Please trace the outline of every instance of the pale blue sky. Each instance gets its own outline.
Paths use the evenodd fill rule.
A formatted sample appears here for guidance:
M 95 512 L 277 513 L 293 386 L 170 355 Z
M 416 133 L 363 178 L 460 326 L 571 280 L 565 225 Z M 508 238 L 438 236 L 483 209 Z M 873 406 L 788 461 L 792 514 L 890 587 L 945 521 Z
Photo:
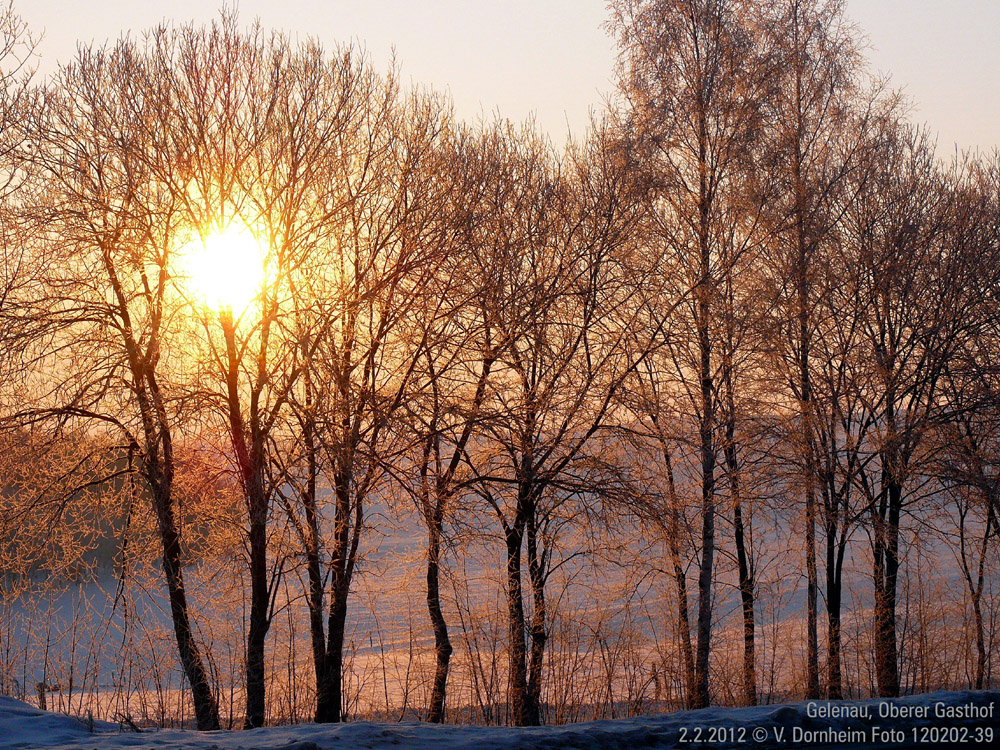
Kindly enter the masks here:
M 327 43 L 362 40 L 378 64 L 384 65 L 394 44 L 405 78 L 450 91 L 463 118 L 497 111 L 517 121 L 534 112 L 540 125 L 561 142 L 568 126 L 575 132 L 583 132 L 591 108 L 600 106 L 602 94 L 611 89 L 615 48 L 600 26 L 606 17 L 605 0 L 278 0 L 241 0 L 240 17 L 248 22 L 258 16 L 264 26 L 303 36 L 312 35 Z M 872 42 L 871 58 L 874 68 L 892 74 L 893 84 L 904 88 L 916 105 L 913 117 L 940 134 L 939 149 L 943 152 L 977 146 L 988 150 L 1000 144 L 1000 68 L 997 39 L 1000 28 L 1000 0 L 848 0 L 850 12 Z M 44 31 L 42 69 L 47 71 L 73 54 L 77 39 L 94 42 L 117 37 L 124 29 L 139 32 L 165 19 L 207 21 L 217 14 L 218 5 L 204 0 L 15 0 L 16 7 L 35 32 Z

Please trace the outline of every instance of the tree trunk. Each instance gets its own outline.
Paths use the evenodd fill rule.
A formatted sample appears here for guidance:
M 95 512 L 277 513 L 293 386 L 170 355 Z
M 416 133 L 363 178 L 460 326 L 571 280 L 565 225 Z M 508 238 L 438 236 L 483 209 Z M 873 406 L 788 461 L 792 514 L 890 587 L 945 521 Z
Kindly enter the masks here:
M 174 457 L 171 431 L 162 393 L 155 372 L 155 359 L 144 362 L 138 355 L 138 347 L 129 328 L 126 332 L 126 345 L 136 398 L 139 406 L 146 448 L 142 466 L 144 478 L 150 489 L 162 547 L 162 565 L 167 585 L 173 626 L 182 668 L 191 687 L 197 728 L 203 731 L 220 729 L 218 705 L 201 654 L 193 633 L 183 577 L 181 538 L 173 508 L 172 492 L 174 473 Z M 107 268 L 119 300 L 123 318 L 129 320 L 127 310 L 113 266 L 108 262 Z
M 792 167 L 796 256 L 795 272 L 796 314 L 798 329 L 798 381 L 800 416 L 800 437 L 804 460 L 805 548 L 807 579 L 807 623 L 806 698 L 819 698 L 818 635 L 818 583 L 815 542 L 816 493 L 815 489 L 816 465 L 812 421 L 813 411 L 810 371 L 811 329 L 809 298 L 810 233 L 807 224 L 806 185 L 803 173 L 805 136 L 804 127 L 804 74 L 803 65 L 804 51 L 799 49 L 799 20 L 797 7 L 794 11 L 795 20 L 794 89 L 796 127 Z
M 818 577 L 816 563 L 815 529 L 816 523 L 816 499 L 815 480 L 817 472 L 812 421 L 812 390 L 810 372 L 810 329 L 808 293 L 808 258 L 804 224 L 803 189 L 798 161 L 794 170 L 797 191 L 796 208 L 798 232 L 797 293 L 797 310 L 799 342 L 798 383 L 800 400 L 800 437 L 803 455 L 805 498 L 805 548 L 807 579 L 807 654 L 806 697 L 812 699 L 819 698 L 818 637 Z
M 987 514 L 985 528 L 979 553 L 979 559 L 976 579 L 973 578 L 966 552 L 966 513 L 962 512 L 960 516 L 960 550 L 962 567 L 969 591 L 973 608 L 977 655 L 974 683 L 976 691 L 984 689 L 987 659 L 984 620 L 982 608 L 982 597 L 985 581 L 985 567 L 989 541 L 994 520 L 994 510 L 989 493 L 986 494 Z
M 235 340 L 235 327 L 231 310 L 223 310 L 219 316 L 226 343 L 227 357 L 226 383 L 230 436 L 238 465 L 249 518 L 248 545 L 251 597 L 246 649 L 245 677 L 246 681 L 246 710 L 244 729 L 263 727 L 265 719 L 266 700 L 265 693 L 265 643 L 270 624 L 269 614 L 270 594 L 267 572 L 267 521 L 270 501 L 264 488 L 264 456 L 255 420 L 255 414 L 251 413 L 250 445 L 239 395 L 239 357 Z
M 741 475 L 736 437 L 736 410 L 734 389 L 732 352 L 735 345 L 735 306 L 732 293 L 731 274 L 727 268 L 727 284 L 726 349 L 724 353 L 723 371 L 726 417 L 725 423 L 726 429 L 724 453 L 733 509 L 734 541 L 736 549 L 743 622 L 743 658 L 742 675 L 744 703 L 749 706 L 756 705 L 757 701 L 755 659 L 755 635 L 754 584 L 750 551 L 746 542 L 741 493 Z
M 200 731 L 220 729 L 218 706 L 197 644 L 194 638 L 190 620 L 181 564 L 181 547 L 168 493 L 156 487 L 154 495 L 163 550 L 162 564 L 167 584 L 172 620 L 182 666 L 191 688 L 197 727 Z
M 847 497 L 848 488 L 843 488 L 843 498 L 836 495 L 830 479 L 824 482 L 824 495 L 826 543 L 826 593 L 828 629 L 827 670 L 828 696 L 830 700 L 842 700 L 844 696 L 841 659 L 842 632 L 841 625 L 843 566 L 847 543 L 846 532 Z M 843 502 L 844 518 L 841 520 L 840 509 Z M 841 528 L 841 524 L 845 525 L 838 540 L 838 532 Z
M 981 598 L 982 590 L 976 592 L 972 599 L 976 631 L 976 639 L 977 655 L 975 684 L 974 689 L 979 690 L 984 690 L 986 660 L 986 653 L 984 631 L 984 622 L 981 603 Z
M 265 642 L 270 623 L 268 613 L 270 594 L 267 578 L 266 521 L 266 502 L 263 497 L 262 487 L 251 496 L 251 518 L 249 542 L 251 589 L 251 602 L 246 655 L 246 714 L 244 729 L 263 727 L 265 719 Z
M 546 564 L 544 549 L 540 554 L 538 548 L 539 544 L 536 514 L 533 507 L 528 515 L 527 526 L 527 556 L 533 599 L 533 605 L 530 629 L 530 648 L 527 685 L 528 709 L 528 724 L 534 726 L 541 724 L 541 686 L 544 651 L 547 640 L 546 619 L 547 615 L 545 595 Z
M 814 699 L 820 696 L 818 656 L 818 578 L 816 562 L 815 527 L 815 513 L 816 501 L 811 472 L 807 462 L 806 477 L 806 493 L 805 548 L 807 575 L 807 663 L 806 698 Z
M 680 534 L 681 524 L 679 502 L 676 491 L 670 453 L 664 444 L 663 449 L 671 501 L 668 526 L 668 548 L 670 553 L 671 563 L 678 599 L 678 639 L 682 658 L 685 694 L 684 701 L 688 708 L 694 708 L 695 678 L 694 658 L 692 647 L 689 609 L 686 576 L 681 559 L 680 544 Z
M 694 695 L 696 688 L 695 677 L 694 658 L 691 640 L 691 632 L 686 576 L 680 561 L 679 546 L 675 536 L 670 541 L 671 559 L 678 599 L 678 637 L 682 658 L 685 693 L 685 705 L 689 708 L 693 708 L 695 704 Z
M 746 705 L 752 706 L 757 704 L 755 657 L 755 623 L 754 600 L 754 583 L 745 536 L 739 489 L 735 452 L 727 447 L 727 460 L 730 464 L 731 480 L 734 496 L 734 530 L 739 576 L 739 586 L 742 606 L 744 651 L 743 656 L 743 679 L 744 701 Z
M 302 500 L 306 521 L 306 531 L 308 535 L 305 546 L 306 565 L 308 580 L 307 603 L 309 614 L 309 623 L 314 666 L 314 676 L 318 696 L 320 681 L 326 670 L 326 638 L 323 621 L 324 609 L 324 590 L 320 556 L 320 542 L 316 496 L 316 485 L 317 467 L 313 428 L 307 424 L 303 432 L 309 472 L 306 491 L 303 493 Z
M 699 597 L 695 670 L 695 689 L 692 703 L 695 708 L 702 708 L 710 705 L 709 683 L 709 662 L 712 619 L 712 583 L 714 556 L 714 485 L 711 474 L 705 474 L 703 485 L 703 497 L 702 556 L 698 579 Z M 714 467 L 714 453 L 711 459 L 703 458 L 703 466 Z
M 510 714 L 510 723 L 515 726 L 529 726 L 531 717 L 527 687 L 525 624 L 521 572 L 521 552 L 523 536 L 523 527 L 521 519 L 517 519 L 513 527 L 507 529 L 505 533 L 507 556 L 507 591 L 509 650 L 508 677 L 508 702 Z
M 889 479 L 885 491 L 887 504 L 885 520 L 877 520 L 875 559 L 875 662 L 877 686 L 881 697 L 897 697 L 899 693 L 898 657 L 896 642 L 896 600 L 899 563 L 898 552 L 899 521 L 901 510 L 902 487 L 893 479 Z
M 435 656 L 436 664 L 429 711 L 427 721 L 434 723 L 444 722 L 447 681 L 450 661 L 453 650 L 449 637 L 447 625 L 440 605 L 439 580 L 440 538 L 440 518 L 435 518 L 428 535 L 428 555 L 426 576 L 427 592 L 427 603 L 435 640 Z
M 828 697 L 832 700 L 843 700 L 841 656 L 841 620 L 842 584 L 840 558 L 833 554 L 833 545 L 828 542 L 827 555 L 826 588 L 828 628 L 827 672 L 828 690 Z
M 307 472 L 306 483 L 300 498 L 305 516 L 304 545 L 308 583 L 306 597 L 309 614 L 309 623 L 314 665 L 314 676 L 317 681 L 325 669 L 325 634 L 323 626 L 324 593 L 321 568 L 319 518 L 317 503 L 318 462 L 314 411 L 315 407 L 311 370 L 307 367 L 303 374 L 305 416 L 302 422 L 302 440 Z M 304 345 L 304 354 L 308 356 L 308 346 Z
M 814 699 L 819 697 L 818 635 L 818 578 L 816 562 L 815 527 L 815 493 L 812 480 L 812 475 L 807 462 L 806 477 L 806 490 L 805 549 L 807 576 L 807 657 L 806 698 Z
M 993 500 L 988 494 L 987 499 L 987 515 L 984 533 L 979 558 L 977 582 L 973 595 L 973 604 L 976 629 L 977 663 L 975 686 L 975 690 L 983 690 L 985 686 L 985 678 L 987 662 L 987 654 L 985 642 L 985 633 L 984 620 L 981 603 L 985 580 L 985 566 L 991 527 L 995 523 Z
M 693 705 L 697 708 L 706 707 L 710 704 L 709 683 L 709 662 L 712 620 L 712 584 L 714 569 L 715 535 L 715 468 L 714 419 L 715 415 L 713 375 L 711 365 L 711 334 L 710 327 L 711 305 L 711 254 L 708 231 L 709 225 L 706 165 L 707 137 L 702 131 L 701 224 L 700 244 L 701 248 L 700 280 L 696 290 L 697 294 L 696 326 L 699 351 L 699 377 L 701 388 L 701 409 L 699 435 L 702 478 L 702 553 L 699 570 L 698 587 L 699 597 Z
M 167 585 L 172 621 L 182 667 L 191 687 L 197 728 L 203 731 L 220 729 L 218 705 L 201 654 L 193 633 L 183 577 L 181 540 L 172 502 L 172 488 L 174 469 L 172 441 L 157 379 L 151 369 L 146 369 L 145 378 L 141 376 L 137 360 L 133 360 L 136 388 L 140 403 L 147 449 L 144 465 L 145 478 L 150 488 L 163 551 L 162 564 Z
M 315 723 L 331 723 L 343 721 L 343 697 L 342 693 L 343 647 L 345 634 L 347 607 L 347 597 L 337 592 L 335 587 L 331 600 L 327 629 L 327 645 L 325 655 L 325 668 L 317 684 L 317 705 L 315 717 Z
M 453 649 L 440 602 L 440 553 L 444 527 L 444 512 L 451 495 L 454 476 L 476 424 L 475 418 L 481 409 L 494 359 L 491 350 L 483 354 L 482 365 L 470 414 L 464 425 L 444 474 L 438 473 L 434 482 L 433 503 L 428 474 L 433 452 L 438 467 L 440 456 L 440 438 L 437 422 L 440 406 L 437 378 L 434 374 L 434 365 L 429 349 L 427 354 L 434 402 L 434 408 L 429 437 L 425 447 L 421 472 L 421 488 L 420 501 L 422 513 L 428 529 L 427 601 L 435 642 L 435 672 L 427 721 L 440 724 L 445 718 L 447 682 Z
M 349 595 L 357 553 L 362 517 L 362 503 L 356 496 L 352 515 L 350 482 L 347 471 L 340 471 L 334 480 L 336 501 L 334 543 L 331 553 L 331 573 L 330 598 L 325 657 L 325 667 L 321 678 L 317 680 L 317 705 L 315 723 L 330 723 L 343 721 L 343 700 L 342 691 L 343 651 Z

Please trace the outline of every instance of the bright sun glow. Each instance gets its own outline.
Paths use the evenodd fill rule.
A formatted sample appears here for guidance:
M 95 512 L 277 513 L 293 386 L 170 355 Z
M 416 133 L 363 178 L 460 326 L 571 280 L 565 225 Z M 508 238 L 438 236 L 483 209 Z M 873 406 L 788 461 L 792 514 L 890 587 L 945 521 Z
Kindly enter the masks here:
M 193 292 L 207 305 L 218 310 L 229 309 L 235 317 L 240 315 L 258 295 L 264 282 L 267 257 L 266 249 L 247 227 L 235 222 L 220 231 L 210 233 L 203 239 L 197 238 L 187 245 L 182 252 L 185 271 Z

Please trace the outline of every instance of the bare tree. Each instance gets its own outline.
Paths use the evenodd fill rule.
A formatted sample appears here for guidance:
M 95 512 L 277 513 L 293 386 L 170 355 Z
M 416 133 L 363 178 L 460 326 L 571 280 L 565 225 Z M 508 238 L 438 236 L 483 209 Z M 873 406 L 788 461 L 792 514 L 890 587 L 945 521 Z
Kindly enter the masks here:
M 296 296 L 316 301 L 311 335 L 300 340 L 303 377 L 293 399 L 304 450 L 298 465 L 295 504 L 286 503 L 303 542 L 309 578 L 308 598 L 317 684 L 316 721 L 341 721 L 344 709 L 343 680 L 346 616 L 370 496 L 381 493 L 406 446 L 406 437 L 393 427 L 398 414 L 421 385 L 414 374 L 427 358 L 427 339 L 451 305 L 448 294 L 435 296 L 436 280 L 452 236 L 444 220 L 450 183 L 443 141 L 448 133 L 450 112 L 436 96 L 420 94 L 402 98 L 394 72 L 383 79 L 364 66 L 355 68 L 339 82 L 345 103 L 340 124 L 327 140 L 324 176 L 331 213 L 324 218 L 316 263 L 298 282 Z
M 571 149 L 564 161 L 556 161 L 546 144 L 529 130 L 505 133 L 499 141 L 492 187 L 478 208 L 493 219 L 485 240 L 495 264 L 497 299 L 492 301 L 498 338 L 486 398 L 488 418 L 466 451 L 471 487 L 488 503 L 502 528 L 505 549 L 508 644 L 508 704 L 514 725 L 531 725 L 540 723 L 544 660 L 550 620 L 545 587 L 555 566 L 553 545 L 561 510 L 570 500 L 595 489 L 589 450 L 595 435 L 607 425 L 615 395 L 646 350 L 629 346 L 637 312 L 634 289 L 626 283 L 630 256 L 629 230 L 637 217 L 620 142 L 600 128 L 585 148 Z M 526 612 L 522 564 L 526 562 L 531 595 L 530 622 Z M 640 268 L 634 267 L 636 281 L 645 283 Z
M 776 342 L 784 386 L 798 408 L 797 436 L 793 440 L 799 447 L 805 518 L 805 560 L 807 576 L 807 630 L 806 681 L 808 697 L 819 697 L 818 639 L 817 634 L 818 590 L 815 535 L 819 468 L 817 425 L 823 418 L 816 409 L 813 380 L 822 361 L 815 367 L 811 359 L 819 324 L 816 310 L 828 288 L 821 277 L 828 254 L 836 247 L 835 229 L 851 197 L 844 193 L 863 185 L 869 147 L 879 136 L 876 131 L 894 105 L 891 98 L 880 99 L 882 85 L 875 85 L 870 92 L 863 90 L 865 75 L 859 34 L 845 16 L 845 3 L 840 0 L 783 0 L 772 4 L 769 32 L 779 61 L 779 82 L 773 98 L 773 144 L 781 196 L 775 216 L 777 230 L 769 260 L 776 270 L 776 305 L 787 319 Z
M 878 690 L 885 696 L 899 693 L 896 608 L 900 565 L 900 528 L 908 502 L 908 487 L 929 431 L 950 420 L 956 406 L 943 397 L 947 371 L 976 331 L 983 329 L 984 296 L 993 284 L 981 282 L 983 260 L 997 251 L 992 241 L 983 242 L 978 223 L 969 221 L 960 209 L 959 166 L 946 173 L 936 162 L 927 134 L 905 126 L 887 138 L 876 166 L 876 177 L 858 198 L 848 220 L 854 267 L 850 275 L 863 310 L 859 325 L 863 339 L 860 355 L 875 364 L 865 374 L 861 401 L 872 422 L 872 447 L 878 462 L 858 473 L 871 525 L 875 595 L 875 662 Z
M 282 317 L 286 312 L 290 270 L 297 259 L 287 227 L 273 221 L 274 200 L 265 176 L 275 181 L 274 187 L 289 187 L 285 178 L 286 159 L 300 155 L 301 137 L 277 128 L 268 120 L 295 83 L 266 73 L 287 70 L 290 51 L 287 41 L 278 36 L 266 42 L 258 29 L 240 32 L 235 16 L 225 15 L 205 30 L 189 26 L 170 32 L 161 29 L 154 37 L 158 76 L 165 80 L 173 118 L 166 134 L 182 173 L 175 189 L 188 241 L 240 229 L 249 231 L 265 249 L 264 257 L 254 258 L 252 248 L 243 263 L 274 266 L 252 299 L 240 310 L 230 299 L 199 300 L 195 289 L 184 292 L 200 315 L 205 334 L 203 346 L 192 345 L 201 367 L 204 382 L 188 385 L 228 434 L 233 468 L 245 501 L 245 551 L 250 581 L 250 604 L 246 641 L 246 728 L 262 726 L 265 720 L 265 646 L 282 559 L 269 557 L 269 520 L 275 489 L 271 441 L 298 373 L 292 364 L 293 343 L 281 335 Z M 261 161 L 274 157 L 270 170 L 261 170 Z M 293 221 L 298 218 L 294 202 L 287 209 Z M 282 196 L 290 201 L 297 196 L 291 189 Z
M 719 395 L 719 344 L 715 327 L 718 316 L 719 287 L 734 256 L 723 249 L 740 249 L 754 232 L 744 232 L 743 216 L 753 228 L 759 208 L 744 205 L 745 192 L 741 188 L 741 168 L 762 129 L 763 102 L 773 79 L 760 35 L 754 33 L 755 5 L 731 0 L 653 0 L 613 3 L 610 27 L 618 37 L 620 49 L 620 89 L 626 101 L 627 126 L 634 135 L 648 176 L 656 241 L 661 245 L 664 264 L 676 278 L 674 285 L 691 290 L 690 304 L 683 309 L 690 338 L 675 338 L 671 356 L 679 385 L 686 391 L 687 404 L 697 423 L 701 492 L 701 554 L 698 579 L 698 610 L 692 707 L 709 705 L 708 672 L 711 646 L 713 577 L 715 572 Z
M 170 270 L 180 225 L 175 165 L 156 140 L 171 125 L 162 106 L 164 81 L 151 75 L 147 60 L 134 44 L 123 40 L 110 50 L 81 49 L 75 62 L 61 69 L 41 128 L 42 140 L 35 159 L 45 178 L 45 199 L 38 207 L 40 223 L 48 228 L 44 240 L 55 255 L 49 262 L 44 294 L 22 312 L 26 319 L 38 322 L 32 359 L 24 364 L 38 376 L 35 404 L 21 415 L 22 422 L 81 423 L 116 434 L 122 450 L 135 457 L 156 514 L 174 631 L 184 671 L 191 685 L 198 725 L 204 729 L 218 728 L 218 709 L 191 620 L 182 567 L 182 541 L 172 489 L 175 471 L 174 436 L 179 421 L 161 355 L 171 342 L 168 322 L 175 311 Z M 59 367 L 61 357 L 72 357 L 74 367 Z
M 497 231 L 504 219 L 489 214 L 489 197 L 496 188 L 495 178 L 504 131 L 494 128 L 481 133 L 470 128 L 458 132 L 446 148 L 442 162 L 455 182 L 443 217 L 449 250 L 434 282 L 434 296 L 446 301 L 441 314 L 428 320 L 427 346 L 415 372 L 415 391 L 403 420 L 413 431 L 413 458 L 405 462 L 402 484 L 413 498 L 427 530 L 426 600 L 434 638 L 435 669 L 426 720 L 439 723 L 445 719 L 448 674 L 453 649 L 441 600 L 441 571 L 447 521 L 460 512 L 459 502 L 468 491 L 464 456 L 470 441 L 481 431 L 488 384 L 498 351 L 505 347 L 504 332 L 495 305 L 502 290 L 500 270 L 505 252 L 504 234 Z
M 947 366 L 942 398 L 950 407 L 951 417 L 929 435 L 932 471 L 947 488 L 953 505 L 957 540 L 949 540 L 966 585 L 973 616 L 976 656 L 973 685 L 978 691 L 986 687 L 989 661 L 986 617 L 983 599 L 987 589 L 987 562 L 991 541 L 1000 537 L 1000 489 L 997 472 L 998 455 L 995 440 L 997 413 L 997 373 L 995 361 L 997 314 L 995 300 L 997 280 L 992 273 L 978 274 L 972 282 L 979 288 L 977 309 L 969 316 L 975 328 Z M 953 175 L 956 190 L 955 221 L 961 228 L 961 238 L 951 246 L 952 252 L 968 253 L 976 259 L 992 256 L 1000 242 L 1000 224 L 997 220 L 997 182 L 999 165 L 995 153 L 992 158 L 967 158 L 960 171 Z

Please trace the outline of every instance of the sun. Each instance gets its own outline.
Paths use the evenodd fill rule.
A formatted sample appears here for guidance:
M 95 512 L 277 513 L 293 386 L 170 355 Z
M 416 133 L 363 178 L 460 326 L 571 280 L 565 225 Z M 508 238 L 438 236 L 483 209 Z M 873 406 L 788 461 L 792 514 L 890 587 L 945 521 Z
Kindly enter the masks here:
M 266 279 L 267 249 L 247 227 L 239 222 L 233 222 L 220 231 L 214 231 L 187 244 L 181 251 L 184 274 L 192 291 L 201 302 L 218 311 L 227 311 L 238 317 L 250 306 L 260 293 Z

